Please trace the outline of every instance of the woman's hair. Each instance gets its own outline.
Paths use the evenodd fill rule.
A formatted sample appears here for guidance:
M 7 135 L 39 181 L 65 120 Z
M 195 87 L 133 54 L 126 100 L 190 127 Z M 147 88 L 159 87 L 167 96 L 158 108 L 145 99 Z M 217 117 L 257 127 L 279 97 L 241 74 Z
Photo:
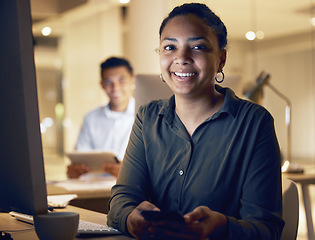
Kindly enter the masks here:
M 159 33 L 160 37 L 167 23 L 173 18 L 177 16 L 193 14 L 201 19 L 210 27 L 216 32 L 218 38 L 219 46 L 221 50 L 225 48 L 227 44 L 227 32 L 226 28 L 224 24 L 219 17 L 204 4 L 200 3 L 187 3 L 180 6 L 175 7 L 163 21 L 160 27 Z

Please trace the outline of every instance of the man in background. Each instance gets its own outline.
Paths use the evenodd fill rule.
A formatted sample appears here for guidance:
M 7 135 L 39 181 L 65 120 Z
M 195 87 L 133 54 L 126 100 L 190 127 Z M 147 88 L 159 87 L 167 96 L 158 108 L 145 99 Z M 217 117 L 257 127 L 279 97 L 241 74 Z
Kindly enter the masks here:
M 133 97 L 133 91 L 135 87 L 135 79 L 132 67 L 127 59 L 115 57 L 112 57 L 101 63 L 101 86 L 109 98 L 109 103 L 105 106 L 101 106 L 89 112 L 85 115 L 83 123 L 76 145 L 76 150 L 82 151 L 97 150 L 114 152 L 119 162 L 122 161 L 128 142 L 135 116 L 135 101 Z M 70 164 L 68 167 L 67 173 L 70 178 L 76 178 L 85 173 L 89 172 L 89 168 L 82 164 Z M 103 170 L 110 173 L 115 176 L 117 176 L 120 169 L 120 163 L 106 163 L 103 167 Z

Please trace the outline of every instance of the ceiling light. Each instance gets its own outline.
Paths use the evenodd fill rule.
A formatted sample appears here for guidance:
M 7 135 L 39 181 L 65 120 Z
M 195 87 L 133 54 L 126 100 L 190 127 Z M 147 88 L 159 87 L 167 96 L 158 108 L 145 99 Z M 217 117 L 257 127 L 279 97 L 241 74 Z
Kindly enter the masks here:
M 311 20 L 311 25 L 314 26 L 315 26 L 315 17 L 311 18 L 310 22 Z
M 264 38 L 264 32 L 262 31 L 257 31 L 256 34 L 257 39 L 261 39 L 260 40 Z
M 125 4 L 130 2 L 130 0 L 120 0 L 120 3 Z
M 42 35 L 46 36 L 50 35 L 51 31 L 51 28 L 49 27 L 44 27 L 42 30 Z
M 248 31 L 245 36 L 246 38 L 247 39 L 251 41 L 255 39 L 256 38 L 256 34 L 252 31 Z

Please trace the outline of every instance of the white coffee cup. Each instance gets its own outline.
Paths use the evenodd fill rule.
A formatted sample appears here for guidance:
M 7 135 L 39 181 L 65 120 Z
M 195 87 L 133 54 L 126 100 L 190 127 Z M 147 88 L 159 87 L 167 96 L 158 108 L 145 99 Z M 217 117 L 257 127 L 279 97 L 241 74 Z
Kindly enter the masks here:
M 49 212 L 49 213 L 41 215 L 34 216 L 34 224 L 36 233 L 40 240 L 73 240 L 77 233 L 79 221 L 79 214 L 74 212 Z

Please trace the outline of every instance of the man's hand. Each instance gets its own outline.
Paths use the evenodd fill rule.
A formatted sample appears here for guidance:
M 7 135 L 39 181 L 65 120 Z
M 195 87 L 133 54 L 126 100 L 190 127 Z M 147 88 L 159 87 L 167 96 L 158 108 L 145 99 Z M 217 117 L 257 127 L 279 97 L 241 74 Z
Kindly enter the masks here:
M 69 166 L 68 164 L 67 170 L 67 174 L 69 178 L 79 178 L 81 175 L 90 171 L 90 168 L 83 164 L 70 164 Z
M 111 174 L 116 177 L 118 176 L 120 170 L 121 164 L 119 163 L 104 163 L 102 167 L 103 171 L 106 172 L 110 173 Z

